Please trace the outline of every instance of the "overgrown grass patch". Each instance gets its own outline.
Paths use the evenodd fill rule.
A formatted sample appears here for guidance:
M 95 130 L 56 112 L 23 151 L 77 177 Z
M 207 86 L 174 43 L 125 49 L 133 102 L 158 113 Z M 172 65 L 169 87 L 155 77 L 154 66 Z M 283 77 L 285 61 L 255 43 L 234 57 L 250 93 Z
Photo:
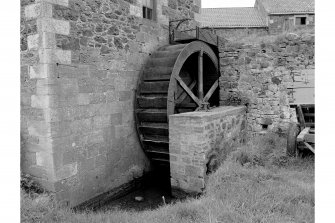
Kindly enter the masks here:
M 200 198 L 187 200 L 162 206 L 155 210 L 139 212 L 128 212 L 120 210 L 101 212 L 88 212 L 76 213 L 68 209 L 62 209 L 50 195 L 42 194 L 31 196 L 22 191 L 21 198 L 21 217 L 26 222 L 119 222 L 123 223 L 130 222 L 146 223 L 153 222 L 162 223 L 225 222 L 310 222 L 314 222 L 314 158 L 301 159 L 287 157 L 285 151 L 285 140 L 275 135 L 267 135 L 253 139 L 233 153 L 228 157 L 226 162 L 221 165 L 217 171 L 210 176 L 205 193 Z

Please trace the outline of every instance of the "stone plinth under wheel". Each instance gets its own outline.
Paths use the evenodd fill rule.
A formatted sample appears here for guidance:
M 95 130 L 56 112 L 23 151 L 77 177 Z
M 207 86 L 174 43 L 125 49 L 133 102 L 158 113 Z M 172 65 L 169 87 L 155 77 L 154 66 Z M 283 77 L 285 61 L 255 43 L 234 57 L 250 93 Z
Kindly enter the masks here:
M 142 147 L 151 161 L 155 168 L 165 168 L 169 169 L 169 142 L 168 119 L 169 115 L 200 110 L 219 105 L 219 95 L 218 80 L 219 76 L 218 67 L 218 59 L 216 54 L 209 45 L 201 41 L 194 41 L 187 44 L 180 44 L 163 46 L 153 53 L 148 60 L 141 74 L 136 92 L 135 111 L 135 117 L 137 130 Z

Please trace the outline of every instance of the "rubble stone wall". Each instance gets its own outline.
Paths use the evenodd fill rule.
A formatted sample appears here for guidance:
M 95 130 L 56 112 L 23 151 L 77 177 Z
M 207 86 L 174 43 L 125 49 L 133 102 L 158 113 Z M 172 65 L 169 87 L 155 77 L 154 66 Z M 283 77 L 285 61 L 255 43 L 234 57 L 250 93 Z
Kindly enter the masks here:
M 177 197 L 183 197 L 187 194 L 197 194 L 202 192 L 205 187 L 208 175 L 217 169 L 220 164 L 223 163 L 229 153 L 235 149 L 242 143 L 244 143 L 246 135 L 246 110 L 245 106 L 227 106 L 215 108 L 207 112 L 194 112 L 178 114 L 169 116 L 169 142 L 170 162 L 171 180 L 172 194 Z
M 314 33 L 309 33 L 295 34 L 292 33 L 278 36 L 275 41 L 270 40 L 255 44 L 248 44 L 228 42 L 219 48 L 220 54 L 220 70 L 221 74 L 219 82 L 220 88 L 220 105 L 224 106 L 231 105 L 247 105 L 248 132 L 253 133 L 270 131 L 280 133 L 286 133 L 290 121 L 295 121 L 295 113 L 291 110 L 289 105 L 292 91 L 287 87 L 292 86 L 293 78 L 301 76 L 305 73 L 314 73 Z
M 134 92 L 140 72 L 150 54 L 160 46 L 168 44 L 169 32 L 169 20 L 184 18 L 192 18 L 200 11 L 201 1 L 189 0 L 185 1 L 169 0 L 156 1 L 156 15 L 154 21 L 142 18 L 142 0 L 21 0 L 22 17 L 21 24 L 21 70 L 22 148 L 23 172 L 29 173 L 55 193 L 59 201 L 68 206 L 74 206 L 120 186 L 132 180 L 133 176 L 148 169 L 148 161 L 141 148 L 135 131 L 133 112 Z
M 214 33 L 219 36 L 228 39 L 228 40 L 232 38 L 235 39 L 236 39 L 237 35 L 240 38 L 247 37 L 248 35 L 252 35 L 261 36 L 268 35 L 268 31 L 267 27 L 259 27 L 255 28 L 217 28 L 213 29 Z

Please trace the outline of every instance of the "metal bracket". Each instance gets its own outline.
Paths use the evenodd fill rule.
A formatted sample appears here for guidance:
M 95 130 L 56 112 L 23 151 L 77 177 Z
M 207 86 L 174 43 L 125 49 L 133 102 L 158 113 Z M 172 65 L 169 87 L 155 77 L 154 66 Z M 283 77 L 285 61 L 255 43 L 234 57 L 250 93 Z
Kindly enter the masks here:
M 198 111 L 206 111 L 206 112 L 210 110 L 210 104 L 207 102 L 201 102 L 200 106 L 195 110 Z

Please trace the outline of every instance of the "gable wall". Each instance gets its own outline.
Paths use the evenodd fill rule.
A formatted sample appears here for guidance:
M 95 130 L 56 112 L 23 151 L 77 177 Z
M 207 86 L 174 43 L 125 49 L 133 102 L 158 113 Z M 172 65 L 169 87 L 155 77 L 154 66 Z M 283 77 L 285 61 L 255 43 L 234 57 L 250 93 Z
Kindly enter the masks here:
M 254 7 L 257 8 L 263 18 L 266 22 L 267 25 L 269 21 L 268 14 L 265 9 L 263 5 L 259 0 L 256 0 L 255 3 Z

